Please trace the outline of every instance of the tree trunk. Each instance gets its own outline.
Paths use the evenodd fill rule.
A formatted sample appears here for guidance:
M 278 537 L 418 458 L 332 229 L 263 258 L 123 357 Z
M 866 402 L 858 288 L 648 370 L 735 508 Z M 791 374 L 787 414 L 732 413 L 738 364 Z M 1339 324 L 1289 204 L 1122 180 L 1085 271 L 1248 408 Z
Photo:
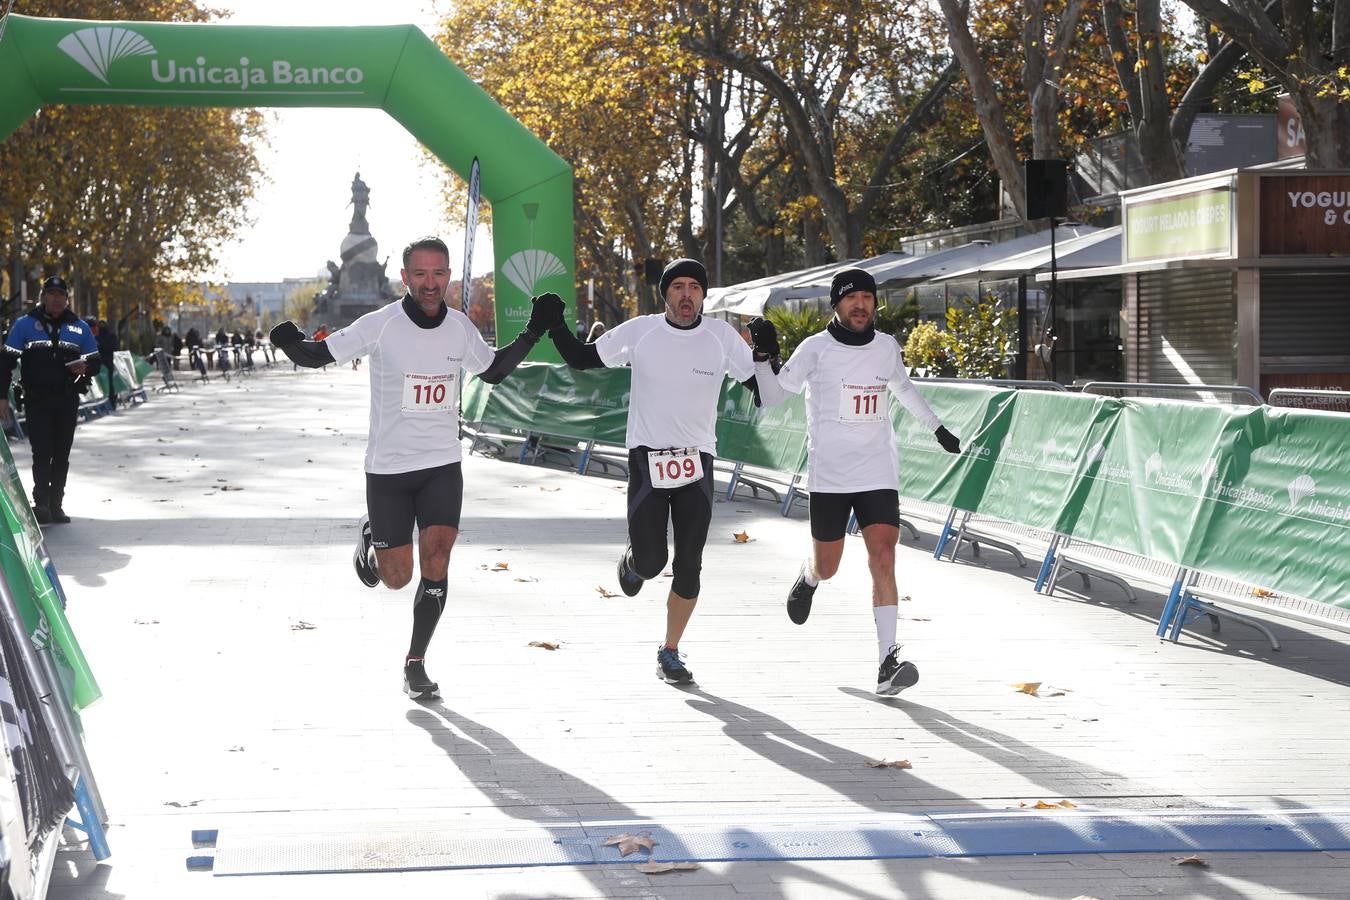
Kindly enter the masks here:
M 1160 0 L 1137 0 L 1138 57 L 1142 65 L 1139 71 L 1140 95 L 1142 116 L 1135 124 L 1135 131 L 1142 160 L 1151 184 L 1179 180 L 1183 175 L 1177 147 L 1172 138 L 1169 118 L 1170 106 L 1166 88 L 1166 73 L 1162 42 L 1162 28 Z
M 1291 98 L 1302 120 L 1307 137 L 1306 165 L 1311 169 L 1350 169 L 1350 103 L 1339 102 L 1335 96 L 1318 97 L 1316 87 L 1303 84 L 1298 91 L 1291 93 Z
M 991 79 L 979 55 L 968 26 L 966 15 L 956 0 L 939 0 L 948 28 L 949 45 L 960 64 L 970 86 L 977 114 L 996 170 L 1019 218 L 1026 222 L 1025 182 L 1003 108 Z

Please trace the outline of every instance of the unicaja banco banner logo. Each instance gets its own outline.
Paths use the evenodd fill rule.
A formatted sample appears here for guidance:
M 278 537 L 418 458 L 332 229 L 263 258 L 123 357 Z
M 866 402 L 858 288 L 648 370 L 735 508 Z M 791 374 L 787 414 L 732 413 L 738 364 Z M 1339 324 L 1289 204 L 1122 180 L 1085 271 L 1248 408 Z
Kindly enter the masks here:
M 73 32 L 58 42 L 58 47 L 105 84 L 109 84 L 107 76 L 109 66 L 114 62 L 125 57 L 140 56 L 153 56 L 157 52 L 148 40 L 134 31 L 119 27 L 92 27 Z
M 282 58 L 259 60 L 231 54 L 227 62 L 202 54 L 186 60 L 171 58 L 134 30 L 118 26 L 99 26 L 77 30 L 63 37 L 56 46 L 106 86 L 113 87 L 110 72 L 119 60 L 140 57 L 150 58 L 140 69 L 117 66 L 120 76 L 118 90 L 135 90 L 145 83 L 145 74 L 151 78 L 145 89 L 160 92 L 179 89 L 190 92 L 247 91 L 251 88 L 281 89 L 270 92 L 294 93 L 341 92 L 360 86 L 365 80 L 365 70 L 358 66 L 312 66 Z

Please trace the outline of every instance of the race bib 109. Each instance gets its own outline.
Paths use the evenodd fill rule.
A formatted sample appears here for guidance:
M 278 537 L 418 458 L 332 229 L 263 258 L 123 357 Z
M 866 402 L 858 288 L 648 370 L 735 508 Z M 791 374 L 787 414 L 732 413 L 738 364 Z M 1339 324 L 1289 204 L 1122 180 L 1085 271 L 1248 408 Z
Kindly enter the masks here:
M 845 423 L 860 423 L 884 421 L 889 412 L 885 394 L 886 384 L 865 385 L 842 383 L 839 405 L 839 421 Z
M 704 473 L 700 453 L 696 448 L 674 450 L 652 451 L 648 453 L 648 463 L 651 483 L 654 488 L 668 489 L 682 486 L 702 479 Z
M 401 408 L 404 413 L 430 413 L 450 411 L 456 408 L 458 400 L 456 378 L 456 373 L 426 375 L 422 374 L 405 373 Z

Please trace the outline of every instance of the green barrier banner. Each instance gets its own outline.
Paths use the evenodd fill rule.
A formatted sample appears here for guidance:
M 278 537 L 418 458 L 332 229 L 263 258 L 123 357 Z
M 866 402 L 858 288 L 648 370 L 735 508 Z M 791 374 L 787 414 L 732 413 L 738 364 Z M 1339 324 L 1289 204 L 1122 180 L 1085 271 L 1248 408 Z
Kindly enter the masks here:
M 1048 531 L 1066 531 L 1072 526 L 1083 503 L 1075 494 L 1087 468 L 1108 440 L 1120 406 L 1107 398 L 1029 390 L 1015 392 L 1008 403 L 1007 428 L 996 446 L 972 440 L 971 451 L 992 461 L 977 509 L 983 515 Z
M 901 461 L 901 496 L 953 506 L 1009 522 L 1047 530 L 1318 601 L 1350 607 L 1350 471 L 1344 464 L 1344 448 L 1350 445 L 1350 416 L 1319 411 L 1258 409 L 1147 399 L 1120 399 L 1054 392 L 1014 391 L 988 385 L 920 384 L 919 388 L 940 418 L 963 441 L 961 456 L 944 453 L 929 430 L 893 402 L 891 411 Z M 529 431 L 573 435 L 621 445 L 628 384 L 626 370 L 573 373 L 558 368 L 545 383 L 546 366 L 532 366 L 488 392 L 485 385 L 466 389 L 466 397 L 482 406 L 481 420 Z M 721 395 L 717 429 L 719 457 L 792 475 L 803 471 L 806 453 L 804 400 L 799 396 L 776 408 L 757 410 L 749 393 L 728 380 Z
M 1344 608 L 1350 608 L 1350 475 L 1346 466 L 1346 447 L 1350 445 L 1350 416 L 1330 412 L 1262 408 L 1231 413 L 1225 449 L 1205 469 L 1205 502 L 1192 527 L 1183 561 L 1185 565 Z
M 783 404 L 765 409 L 756 408 L 752 392 L 730 379 L 725 379 L 719 399 L 719 413 L 716 424 L 717 451 L 720 458 L 774 470 L 789 475 L 796 475 L 804 470 L 807 452 L 804 395 L 791 395 Z
M 492 207 L 497 336 L 500 344 L 511 341 L 527 321 L 532 295 L 554 290 L 565 298 L 575 296 L 572 168 L 519 123 L 441 52 L 428 36 L 412 25 L 272 27 L 174 22 L 100 21 L 40 18 L 8 15 L 0 59 L 0 139 L 16 128 L 45 104 L 126 104 L 164 106 L 382 108 L 449 167 L 467 179 L 474 156 L 481 158 L 481 191 Z M 558 360 L 553 343 L 543 340 L 530 352 L 533 359 Z
M 0 463 L 4 469 L 0 479 L 0 573 L 9 587 L 33 644 L 40 650 L 50 645 L 58 672 L 65 683 L 75 709 L 83 709 L 101 697 L 101 692 L 66 618 L 60 599 L 49 578 L 40 554 L 41 534 L 27 501 L 7 441 L 0 439 Z
M 565 366 L 539 366 L 548 373 L 538 396 L 536 411 L 537 421 L 549 422 L 548 434 L 583 440 L 594 440 L 621 445 L 625 443 L 631 371 L 627 368 L 578 371 Z
M 943 450 L 930 429 L 906 411 L 892 398 L 890 412 L 899 450 L 900 495 L 976 512 L 992 471 L 994 449 L 1002 442 L 1010 423 L 1012 391 L 979 386 L 922 384 L 919 390 L 947 428 L 959 437 L 962 443 L 962 454 L 952 455 Z
M 1228 440 L 1231 407 L 1165 400 L 1123 399 L 1111 439 L 1093 453 L 1096 458 L 1086 472 L 1080 496 L 1083 506 L 1069 533 L 1080 538 L 1166 562 L 1180 564 L 1194 522 L 1205 500 L 1203 484 Z

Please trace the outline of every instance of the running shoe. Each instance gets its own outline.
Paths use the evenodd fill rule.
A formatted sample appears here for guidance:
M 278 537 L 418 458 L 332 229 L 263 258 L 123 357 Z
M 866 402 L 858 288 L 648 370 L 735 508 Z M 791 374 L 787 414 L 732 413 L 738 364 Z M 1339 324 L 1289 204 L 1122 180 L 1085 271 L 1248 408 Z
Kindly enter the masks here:
M 618 581 L 622 591 L 629 597 L 636 596 L 643 586 L 643 578 L 632 569 L 629 561 L 631 554 L 631 546 L 625 550 L 618 563 L 617 570 Z
M 794 623 L 800 625 L 805 623 L 810 613 L 813 598 L 816 588 L 807 584 L 802 571 L 790 591 L 786 605 L 789 618 Z
M 901 660 L 899 655 L 900 645 L 893 645 L 888 654 L 881 664 L 878 672 L 876 694 L 884 696 L 894 696 L 917 683 L 919 676 L 918 669 L 912 662 Z
M 682 654 L 677 650 L 663 646 L 658 649 L 657 658 L 658 665 L 656 675 L 667 683 L 683 685 L 693 683 L 693 676 L 681 660 Z
M 371 528 L 368 515 L 363 515 L 359 523 L 359 532 L 358 543 L 353 558 L 354 567 L 361 582 L 368 587 L 374 588 L 381 582 L 376 570 L 372 548 Z
M 423 700 L 440 698 L 438 684 L 430 680 L 425 670 L 424 659 L 413 659 L 406 662 L 404 668 L 404 690 L 413 700 Z

